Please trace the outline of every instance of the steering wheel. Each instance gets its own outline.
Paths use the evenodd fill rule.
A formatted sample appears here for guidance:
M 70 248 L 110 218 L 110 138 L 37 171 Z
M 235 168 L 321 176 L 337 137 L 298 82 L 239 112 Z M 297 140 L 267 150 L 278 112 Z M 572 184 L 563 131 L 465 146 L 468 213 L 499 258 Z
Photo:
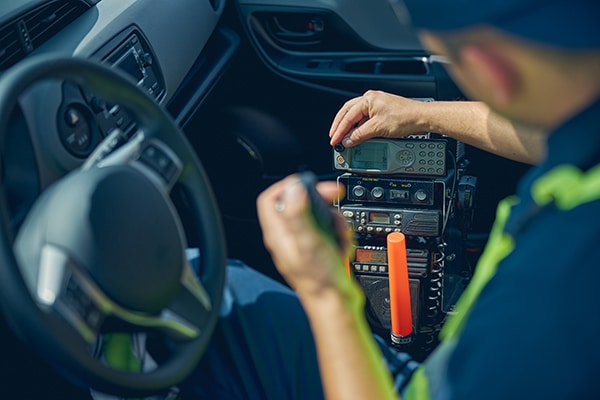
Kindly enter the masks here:
M 185 136 L 163 109 L 124 74 L 98 63 L 80 58 L 59 58 L 51 56 L 36 56 L 22 62 L 0 76 L 0 143 L 4 142 L 10 115 L 22 94 L 39 81 L 53 79 L 69 81 L 107 101 L 125 108 L 137 124 L 132 134 L 114 130 L 84 163 L 42 192 L 17 233 L 10 223 L 5 189 L 0 196 L 0 301 L 7 320 L 22 339 L 75 382 L 102 392 L 123 396 L 143 396 L 159 392 L 179 383 L 191 372 L 206 348 L 218 317 L 224 288 L 226 255 L 224 235 L 214 195 L 202 166 Z M 115 333 L 158 336 L 166 345 L 168 356 L 160 357 L 150 370 L 130 371 L 112 366 L 94 351 L 101 339 Z M 199 244 L 199 268 L 195 272 L 186 256 L 187 238 L 180 214 L 170 197 L 174 184 L 185 193 L 193 233 Z

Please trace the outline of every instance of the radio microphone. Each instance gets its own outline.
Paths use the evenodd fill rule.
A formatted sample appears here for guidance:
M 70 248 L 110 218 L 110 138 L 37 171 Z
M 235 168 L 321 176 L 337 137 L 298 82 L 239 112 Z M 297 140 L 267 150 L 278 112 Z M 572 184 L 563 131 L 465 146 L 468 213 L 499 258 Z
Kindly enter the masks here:
M 408 271 L 405 236 L 400 232 L 392 232 L 387 237 L 388 267 L 391 323 L 391 339 L 394 344 L 407 344 L 413 341 L 413 335 L 412 312 Z
M 343 241 L 339 234 L 335 225 L 333 210 L 332 209 L 332 205 L 329 204 L 321 197 L 316 188 L 317 181 L 317 177 L 312 171 L 304 171 L 299 174 L 300 181 L 307 192 L 310 205 L 309 209 L 317 228 L 323 234 L 329 239 L 333 240 L 338 246 L 342 245 Z

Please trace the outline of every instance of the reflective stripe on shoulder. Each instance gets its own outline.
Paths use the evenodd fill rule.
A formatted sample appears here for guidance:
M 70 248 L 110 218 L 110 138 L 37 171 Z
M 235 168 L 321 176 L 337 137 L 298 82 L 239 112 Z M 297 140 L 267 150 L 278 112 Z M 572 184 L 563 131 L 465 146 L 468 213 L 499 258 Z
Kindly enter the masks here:
M 576 167 L 571 165 L 560 165 L 536 180 L 532 186 L 531 193 L 533 198 L 539 206 L 543 206 L 553 201 L 559 209 L 566 210 L 574 208 L 585 203 L 600 199 L 600 164 L 586 172 L 582 171 Z
M 483 288 L 495 273 L 498 263 L 511 252 L 514 247 L 514 241 L 512 237 L 503 232 L 505 224 L 509 217 L 512 206 L 517 203 L 517 199 L 514 195 L 501 201 L 498 205 L 496 213 L 496 218 L 486 245 L 485 250 L 481 256 L 471 281 L 457 302 L 454 313 L 449 317 L 440 334 L 440 338 L 444 340 L 451 338 L 457 335 L 467 316 L 469 311 Z

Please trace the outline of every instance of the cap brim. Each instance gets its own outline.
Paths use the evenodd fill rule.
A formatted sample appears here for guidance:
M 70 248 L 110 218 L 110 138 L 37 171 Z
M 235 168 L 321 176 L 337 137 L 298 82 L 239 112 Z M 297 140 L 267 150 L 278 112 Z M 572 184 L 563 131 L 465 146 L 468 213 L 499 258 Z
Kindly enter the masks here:
M 414 28 L 441 31 L 457 30 L 477 25 L 488 24 L 525 39 L 565 48 L 582 49 L 600 48 L 600 0 L 506 0 L 500 1 L 486 0 L 404 0 Z

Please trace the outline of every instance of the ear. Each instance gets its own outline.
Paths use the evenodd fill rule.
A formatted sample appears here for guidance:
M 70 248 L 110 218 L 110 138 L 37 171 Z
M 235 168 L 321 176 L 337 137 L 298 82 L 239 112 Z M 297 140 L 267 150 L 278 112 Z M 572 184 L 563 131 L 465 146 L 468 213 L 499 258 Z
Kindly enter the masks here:
M 510 58 L 500 51 L 491 47 L 477 44 L 469 44 L 462 48 L 460 52 L 461 60 L 461 65 L 468 69 L 469 79 L 472 85 L 476 85 L 481 89 L 488 87 L 488 92 L 486 97 L 494 101 L 498 106 L 503 108 L 514 100 L 518 86 L 518 76 L 517 71 Z

